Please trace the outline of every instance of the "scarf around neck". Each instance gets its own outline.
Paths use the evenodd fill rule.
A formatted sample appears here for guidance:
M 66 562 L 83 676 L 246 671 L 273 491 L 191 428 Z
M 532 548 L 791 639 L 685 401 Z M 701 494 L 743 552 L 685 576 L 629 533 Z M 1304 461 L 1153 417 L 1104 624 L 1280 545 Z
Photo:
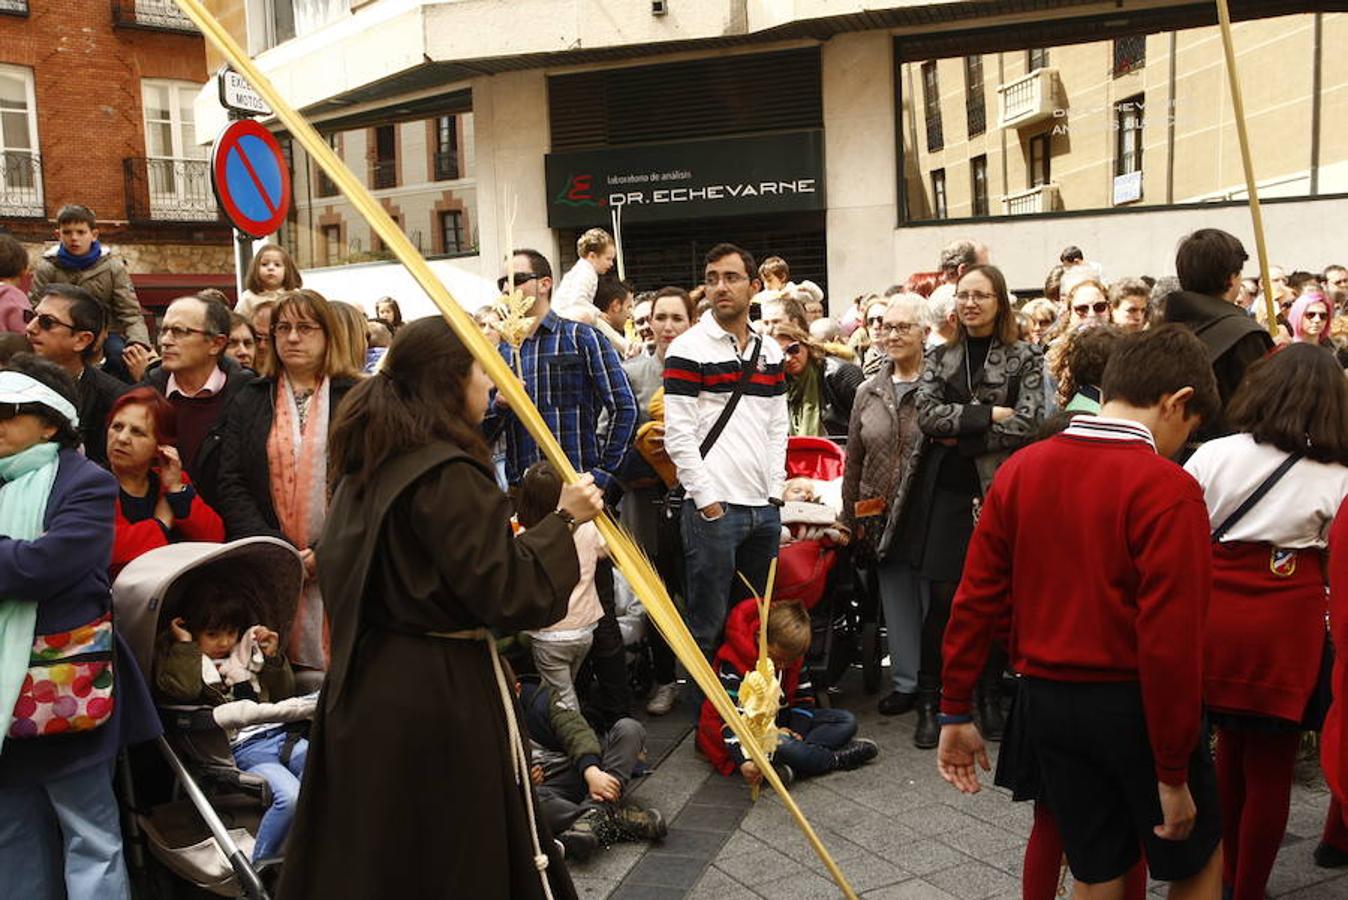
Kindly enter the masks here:
M 809 361 L 800 374 L 791 379 L 788 388 L 788 402 L 790 422 L 790 434 L 794 436 L 819 436 L 823 434 L 822 425 L 822 363 Z
M 51 490 L 59 467 L 59 445 L 51 442 L 42 442 L 8 457 L 0 458 L 0 535 L 17 540 L 32 541 L 40 536 Z M 37 621 L 37 600 L 10 597 L 0 598 L 0 749 L 10 726 L 14 708 L 28 670 Z
M 85 270 L 101 259 L 102 255 L 102 246 L 98 240 L 94 240 L 86 254 L 78 256 L 70 253 L 63 243 L 59 245 L 57 253 L 57 261 L 63 268 L 81 270 Z

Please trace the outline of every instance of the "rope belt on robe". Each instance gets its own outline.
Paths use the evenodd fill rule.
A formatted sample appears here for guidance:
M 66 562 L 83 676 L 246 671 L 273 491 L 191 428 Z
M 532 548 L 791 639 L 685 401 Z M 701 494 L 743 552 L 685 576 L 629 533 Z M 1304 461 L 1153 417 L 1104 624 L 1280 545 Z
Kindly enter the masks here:
M 512 687 L 507 680 L 498 652 L 495 638 L 487 628 L 478 628 L 451 632 L 425 632 L 428 637 L 451 640 L 482 641 L 487 645 L 507 727 L 512 767 L 517 786 L 521 788 L 524 797 L 533 852 L 533 861 L 539 875 L 545 898 L 554 900 L 546 871 L 550 861 L 539 843 L 529 770 L 529 758 L 520 733 L 514 710 Z

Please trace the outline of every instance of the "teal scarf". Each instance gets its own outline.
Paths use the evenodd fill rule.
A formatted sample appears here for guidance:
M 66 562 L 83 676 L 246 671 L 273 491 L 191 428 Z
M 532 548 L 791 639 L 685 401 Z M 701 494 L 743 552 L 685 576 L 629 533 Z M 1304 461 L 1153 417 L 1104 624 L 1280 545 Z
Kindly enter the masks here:
M 49 497 L 59 466 L 59 445 L 43 441 L 9 457 L 0 458 L 0 535 L 15 540 L 33 540 L 41 535 Z M 37 600 L 0 598 L 0 752 L 11 723 L 13 710 L 29 666 L 37 617 Z

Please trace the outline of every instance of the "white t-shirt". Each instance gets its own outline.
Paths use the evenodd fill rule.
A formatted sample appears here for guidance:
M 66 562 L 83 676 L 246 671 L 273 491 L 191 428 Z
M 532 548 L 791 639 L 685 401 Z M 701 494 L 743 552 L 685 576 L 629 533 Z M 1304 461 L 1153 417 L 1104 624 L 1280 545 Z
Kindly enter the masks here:
M 600 557 L 606 553 L 604 539 L 593 522 L 586 522 L 576 527 L 573 537 L 580 565 L 580 578 L 570 597 L 566 616 L 553 625 L 530 633 L 535 639 L 548 640 L 571 640 L 592 630 L 604 614 L 595 584 L 596 565 Z
M 1262 542 L 1289 549 L 1326 548 L 1331 524 L 1348 491 L 1348 467 L 1303 459 L 1296 463 L 1223 538 L 1223 542 L 1242 541 Z M 1237 434 L 1204 443 L 1184 466 L 1202 486 L 1213 529 L 1226 520 L 1289 455 L 1268 444 L 1257 443 L 1249 434 Z

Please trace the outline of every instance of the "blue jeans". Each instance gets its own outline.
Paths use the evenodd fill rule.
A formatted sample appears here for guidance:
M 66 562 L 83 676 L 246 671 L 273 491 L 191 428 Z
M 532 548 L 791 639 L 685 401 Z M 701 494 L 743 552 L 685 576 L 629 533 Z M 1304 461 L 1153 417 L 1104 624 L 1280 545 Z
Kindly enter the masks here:
M 758 591 L 763 591 L 771 562 L 777 557 L 780 543 L 780 510 L 772 505 L 751 507 L 724 503 L 724 517 L 708 522 L 688 497 L 682 506 L 682 530 L 686 567 L 685 602 L 690 630 L 703 654 L 710 659 L 718 648 L 731 596 L 745 595 L 745 590 L 736 573 L 742 573 Z
M 280 856 L 293 818 L 309 744 L 308 739 L 299 739 L 294 746 L 287 766 L 279 761 L 286 735 L 284 730 L 276 730 L 247 740 L 232 748 L 236 764 L 241 770 L 259 775 L 265 779 L 272 791 L 272 804 L 259 823 L 253 855 L 253 862 Z
M 130 890 L 124 860 L 118 804 L 113 789 L 113 766 L 111 762 L 85 768 L 63 778 L 23 787 L 0 789 L 0 900 L 130 900 Z
M 857 729 L 856 717 L 846 709 L 792 709 L 788 716 L 788 727 L 802 736 L 800 741 L 783 734 L 772 760 L 790 766 L 797 775 L 804 777 L 821 775 L 833 771 L 836 766 L 835 751 L 846 745 L 855 736 Z
M 923 623 L 929 603 L 928 584 L 908 562 L 901 559 L 902 553 L 895 552 L 877 568 L 879 594 L 885 622 L 893 689 L 901 693 L 912 693 L 918 690 L 918 673 L 920 664 Z

